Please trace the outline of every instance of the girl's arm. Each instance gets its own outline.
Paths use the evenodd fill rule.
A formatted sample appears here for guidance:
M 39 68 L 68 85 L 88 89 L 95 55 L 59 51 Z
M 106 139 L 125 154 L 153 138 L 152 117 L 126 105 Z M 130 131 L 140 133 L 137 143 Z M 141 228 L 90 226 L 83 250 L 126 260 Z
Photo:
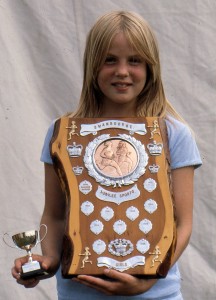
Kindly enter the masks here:
M 172 171 L 173 189 L 174 195 L 175 201 L 174 199 L 175 212 L 177 224 L 177 243 L 175 252 L 172 264 L 176 262 L 186 247 L 188 245 L 192 230 L 193 213 L 194 179 L 194 167 L 184 167 L 182 168 L 176 169 Z
M 62 244 L 63 236 L 65 229 L 66 204 L 65 197 L 62 191 L 59 180 L 54 169 L 52 165 L 48 164 L 45 164 L 45 205 L 43 213 L 41 220 L 41 224 L 46 224 L 48 229 L 47 234 L 41 245 L 42 247 L 42 252 L 44 256 L 49 256 L 54 258 L 59 265 L 61 253 Z
M 60 186 L 59 180 L 52 165 L 48 164 L 45 164 L 45 204 L 43 214 L 41 220 L 41 224 L 47 224 L 47 234 L 41 244 L 42 251 L 43 255 L 33 255 L 33 260 L 39 261 L 42 267 L 49 273 L 49 277 L 53 276 L 59 267 L 61 254 L 61 250 L 64 231 L 65 227 L 65 223 L 66 205 L 65 198 Z M 27 257 L 23 257 L 15 260 L 14 266 L 12 269 L 12 275 L 18 282 L 26 287 L 33 287 L 37 285 L 39 281 L 39 278 L 34 278 L 26 280 L 20 279 L 21 267 L 23 264 L 27 262 Z

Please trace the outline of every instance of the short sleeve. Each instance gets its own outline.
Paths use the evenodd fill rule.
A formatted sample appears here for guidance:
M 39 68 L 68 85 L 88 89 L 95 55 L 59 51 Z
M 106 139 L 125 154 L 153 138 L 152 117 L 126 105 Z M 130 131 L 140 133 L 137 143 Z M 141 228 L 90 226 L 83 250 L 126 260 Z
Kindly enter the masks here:
M 195 139 L 187 125 L 173 118 L 168 117 L 170 118 L 166 120 L 168 134 L 171 165 L 171 169 L 175 169 L 190 166 L 194 166 L 194 168 L 198 168 L 202 165 L 202 161 L 200 155 Z
M 55 123 L 54 120 L 48 129 L 45 139 L 44 144 L 43 146 L 41 155 L 40 160 L 45 163 L 52 164 L 53 164 L 53 163 L 50 153 L 50 142 L 53 135 L 54 129 L 54 125 Z

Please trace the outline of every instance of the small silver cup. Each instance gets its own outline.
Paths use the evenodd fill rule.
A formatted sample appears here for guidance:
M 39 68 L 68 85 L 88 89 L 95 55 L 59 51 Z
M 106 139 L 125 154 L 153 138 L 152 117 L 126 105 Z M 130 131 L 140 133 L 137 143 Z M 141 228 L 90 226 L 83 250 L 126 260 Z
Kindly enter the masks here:
M 44 239 L 47 233 L 47 227 L 44 223 L 39 228 L 43 227 L 45 228 L 45 232 L 42 238 L 40 240 L 40 236 L 39 231 L 41 230 L 35 230 L 26 231 L 12 235 L 5 233 L 3 237 L 3 240 L 9 247 L 16 248 L 23 250 L 26 250 L 28 255 L 28 262 L 23 265 L 22 267 L 21 278 L 24 279 L 45 275 L 49 274 L 44 270 L 43 269 L 38 261 L 34 261 L 32 257 L 32 253 L 31 251 L 33 247 L 34 247 Z M 12 240 L 14 244 L 12 247 L 7 241 L 8 238 L 12 239 Z

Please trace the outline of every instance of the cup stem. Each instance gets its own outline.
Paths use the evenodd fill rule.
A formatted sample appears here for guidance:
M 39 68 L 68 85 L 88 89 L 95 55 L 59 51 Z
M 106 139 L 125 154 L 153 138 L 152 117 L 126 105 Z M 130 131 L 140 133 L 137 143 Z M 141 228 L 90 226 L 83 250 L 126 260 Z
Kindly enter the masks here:
M 29 257 L 28 261 L 31 262 L 33 261 L 32 256 L 31 250 L 27 251 Z

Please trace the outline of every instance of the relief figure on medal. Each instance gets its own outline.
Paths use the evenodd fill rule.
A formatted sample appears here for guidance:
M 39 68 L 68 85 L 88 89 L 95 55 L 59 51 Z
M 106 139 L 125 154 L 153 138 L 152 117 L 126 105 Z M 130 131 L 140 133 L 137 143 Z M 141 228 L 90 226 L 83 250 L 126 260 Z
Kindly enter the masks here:
M 106 176 L 113 177 L 122 177 L 127 175 L 132 172 L 137 165 L 137 160 L 138 160 L 136 151 L 132 145 L 126 141 L 121 139 L 111 139 L 107 140 L 97 147 L 94 158 L 96 166 L 99 168 L 100 172 Z
M 99 136 L 90 142 L 86 147 L 85 154 L 83 159 L 85 166 L 88 170 L 88 174 L 93 177 L 102 185 L 117 187 L 121 187 L 123 185 L 128 185 L 132 184 L 137 181 L 139 177 L 145 173 L 145 168 L 148 162 L 148 155 L 145 150 L 145 147 L 140 141 L 129 135 L 123 134 L 118 134 L 118 136 L 110 137 L 110 134 L 105 134 Z

